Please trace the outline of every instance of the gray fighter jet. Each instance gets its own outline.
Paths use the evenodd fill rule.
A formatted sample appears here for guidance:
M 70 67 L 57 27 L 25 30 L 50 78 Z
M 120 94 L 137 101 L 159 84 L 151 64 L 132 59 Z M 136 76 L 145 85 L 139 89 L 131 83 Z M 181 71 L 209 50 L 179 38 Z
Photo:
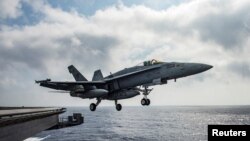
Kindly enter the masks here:
M 95 111 L 97 106 L 100 104 L 101 100 L 114 100 L 118 112 L 122 109 L 122 105 L 118 104 L 118 100 L 126 99 L 134 97 L 141 93 L 145 96 L 141 99 L 141 103 L 144 107 L 150 105 L 150 101 L 146 96 L 153 90 L 148 88 L 151 86 L 158 85 L 167 84 L 168 80 L 172 79 L 175 81 L 179 78 L 188 76 L 203 72 L 212 68 L 211 65 L 196 63 L 188 63 L 166 62 L 160 62 L 154 59 L 149 61 L 145 61 L 142 63 L 132 67 L 121 70 L 115 73 L 111 74 L 106 77 L 103 77 L 101 70 L 96 70 L 93 76 L 92 81 L 88 81 L 72 64 L 68 68 L 69 72 L 72 74 L 76 81 L 52 81 L 49 79 L 37 81 L 35 82 L 40 84 L 40 86 L 46 87 L 58 90 L 62 90 L 65 92 L 69 92 L 72 97 L 88 98 L 91 99 L 96 98 L 98 102 L 90 104 L 90 110 Z

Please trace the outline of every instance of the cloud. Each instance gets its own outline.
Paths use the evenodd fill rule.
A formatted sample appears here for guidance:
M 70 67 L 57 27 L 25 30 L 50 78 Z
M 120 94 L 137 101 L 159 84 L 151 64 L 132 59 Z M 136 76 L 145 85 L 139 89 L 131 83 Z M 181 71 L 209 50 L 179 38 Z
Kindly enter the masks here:
M 0 3 L 0 17 L 1 19 L 10 18 L 16 18 L 22 14 L 21 8 L 22 4 L 21 6 L 21 1 L 19 0 L 1 0 Z
M 250 62 L 247 62 L 247 60 L 245 61 L 240 62 L 234 61 L 236 62 L 232 62 L 228 65 L 228 69 L 231 70 L 231 71 L 245 79 L 249 79 L 250 77 Z
M 191 89 L 193 93 L 189 97 L 196 97 L 200 93 L 189 87 L 199 88 L 208 91 L 218 82 L 217 93 L 226 94 L 225 85 L 234 81 L 241 83 L 241 77 L 227 78 L 231 72 L 245 76 L 249 73 L 247 62 L 250 51 L 248 47 L 250 44 L 248 24 L 249 19 L 248 10 L 250 7 L 249 1 L 242 1 L 238 2 L 232 1 L 223 2 L 206 0 L 202 1 L 195 0 L 193 1 L 186 1 L 177 5 L 171 6 L 165 9 L 161 8 L 156 10 L 143 5 L 136 5 L 128 6 L 121 4 L 114 4 L 98 10 L 92 15 L 85 15 L 74 10 L 69 11 L 65 11 L 58 7 L 52 7 L 49 3 L 42 1 L 24 1 L 28 4 L 33 7 L 34 13 L 44 16 L 37 23 L 30 25 L 0 25 L 0 66 L 2 66 L 1 72 L 0 89 L 4 94 L 8 93 L 8 97 L 15 97 L 17 91 L 10 88 L 16 88 L 27 97 L 31 96 L 35 99 L 50 97 L 46 90 L 38 87 L 34 87 L 33 80 L 50 77 L 54 80 L 73 80 L 67 70 L 67 65 L 74 64 L 85 75 L 90 79 L 94 70 L 98 69 L 102 69 L 105 74 L 127 67 L 135 65 L 144 60 L 155 58 L 165 61 L 196 62 L 211 64 L 215 67 L 212 70 L 196 77 L 184 78 L 180 81 L 180 85 L 172 86 L 169 91 L 174 92 L 177 88 L 182 86 L 184 90 L 178 90 L 179 94 Z M 63 100 L 68 99 L 68 104 L 75 103 L 75 99 L 63 96 L 53 95 L 47 104 L 52 103 L 59 97 Z M 160 88 L 158 93 L 164 93 L 167 89 Z M 42 95 L 31 95 L 34 90 Z M 241 72 L 243 66 L 247 66 L 244 73 Z M 17 101 L 22 104 L 22 97 L 19 97 Z M 196 87 L 196 85 L 202 82 L 203 86 Z M 176 104 L 183 104 L 183 101 L 177 101 Z M 208 92 L 203 96 L 209 98 Z M 234 64 L 236 58 L 238 66 Z M 178 99 L 178 95 L 172 98 Z M 165 104 L 162 100 L 159 104 Z M 25 11 L 20 11 L 16 8 L 19 13 Z M 201 97 L 201 101 L 206 102 Z M 186 103 L 193 103 L 186 101 Z

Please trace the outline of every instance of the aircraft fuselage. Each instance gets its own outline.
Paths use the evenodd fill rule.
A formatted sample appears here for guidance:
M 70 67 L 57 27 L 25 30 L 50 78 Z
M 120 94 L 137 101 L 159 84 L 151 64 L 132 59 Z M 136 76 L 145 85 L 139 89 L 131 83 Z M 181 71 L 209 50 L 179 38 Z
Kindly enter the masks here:
M 129 68 L 126 68 L 111 75 L 107 76 L 104 80 L 107 79 L 121 75 L 138 71 L 145 70 L 145 71 L 143 71 L 134 75 L 116 80 L 115 82 L 110 85 L 113 85 L 109 87 L 111 92 L 123 89 L 132 88 L 138 86 L 144 85 L 145 86 L 150 86 L 162 84 L 166 84 L 168 80 L 182 78 L 180 77 L 185 77 L 191 75 L 197 74 L 212 68 L 212 66 L 204 64 L 194 63 L 178 63 L 172 62 L 174 63 L 169 63 L 159 64 L 152 66 L 137 66 Z M 148 69 L 149 68 L 153 68 L 149 70 L 144 69 Z
M 154 60 L 148 61 L 144 61 L 142 65 L 138 65 L 133 67 L 127 68 L 107 76 L 108 77 L 103 77 L 101 70 L 96 70 L 93 76 L 92 81 L 88 81 L 76 68 L 72 65 L 68 67 L 69 71 L 74 77 L 76 81 L 75 82 L 61 81 L 52 81 L 49 79 L 44 80 L 36 81 L 36 83 L 40 83 L 40 86 L 46 87 L 54 89 L 59 90 L 69 91 L 70 95 L 74 97 L 87 98 L 91 99 L 96 98 L 98 103 L 92 103 L 89 110 L 94 111 L 99 103 L 104 99 L 111 100 L 115 100 L 116 109 L 119 111 L 121 110 L 121 104 L 118 104 L 117 101 L 118 100 L 131 98 L 138 95 L 141 93 L 145 96 L 141 101 L 142 106 L 149 105 L 150 101 L 146 96 L 153 90 L 148 88 L 150 86 L 166 84 L 168 80 L 181 78 L 203 72 L 213 67 L 210 65 L 198 63 L 193 63 L 161 62 Z M 138 86 L 141 86 L 145 89 L 138 88 Z

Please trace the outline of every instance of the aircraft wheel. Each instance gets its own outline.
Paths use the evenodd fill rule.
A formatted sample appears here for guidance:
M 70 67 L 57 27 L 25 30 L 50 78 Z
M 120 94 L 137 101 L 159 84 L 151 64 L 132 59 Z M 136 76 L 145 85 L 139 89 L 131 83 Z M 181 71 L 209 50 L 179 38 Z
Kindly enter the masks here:
M 96 104 L 92 103 L 90 105 L 90 109 L 91 111 L 95 111 L 96 109 Z
M 144 105 L 142 106 L 147 105 L 147 99 L 143 98 L 141 101 L 141 105 Z
M 116 106 L 116 110 L 119 111 L 121 111 L 122 107 L 122 105 L 121 104 L 117 104 Z
M 147 106 L 150 105 L 150 99 L 146 99 L 147 103 L 146 104 Z

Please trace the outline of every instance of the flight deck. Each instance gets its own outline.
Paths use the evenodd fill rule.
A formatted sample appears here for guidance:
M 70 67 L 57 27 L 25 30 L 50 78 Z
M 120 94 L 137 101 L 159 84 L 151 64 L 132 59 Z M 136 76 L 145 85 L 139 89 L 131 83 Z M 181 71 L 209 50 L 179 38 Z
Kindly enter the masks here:
M 0 107 L 0 140 L 3 141 L 7 141 L 14 140 L 16 141 L 23 140 L 36 134 L 44 130 L 51 129 L 57 129 L 65 127 L 73 126 L 78 125 L 83 123 L 83 118 L 80 113 L 76 114 L 73 114 L 76 116 L 70 116 L 67 118 L 71 120 L 66 121 L 60 123 L 59 114 L 66 112 L 66 108 L 58 108 L 30 107 Z

